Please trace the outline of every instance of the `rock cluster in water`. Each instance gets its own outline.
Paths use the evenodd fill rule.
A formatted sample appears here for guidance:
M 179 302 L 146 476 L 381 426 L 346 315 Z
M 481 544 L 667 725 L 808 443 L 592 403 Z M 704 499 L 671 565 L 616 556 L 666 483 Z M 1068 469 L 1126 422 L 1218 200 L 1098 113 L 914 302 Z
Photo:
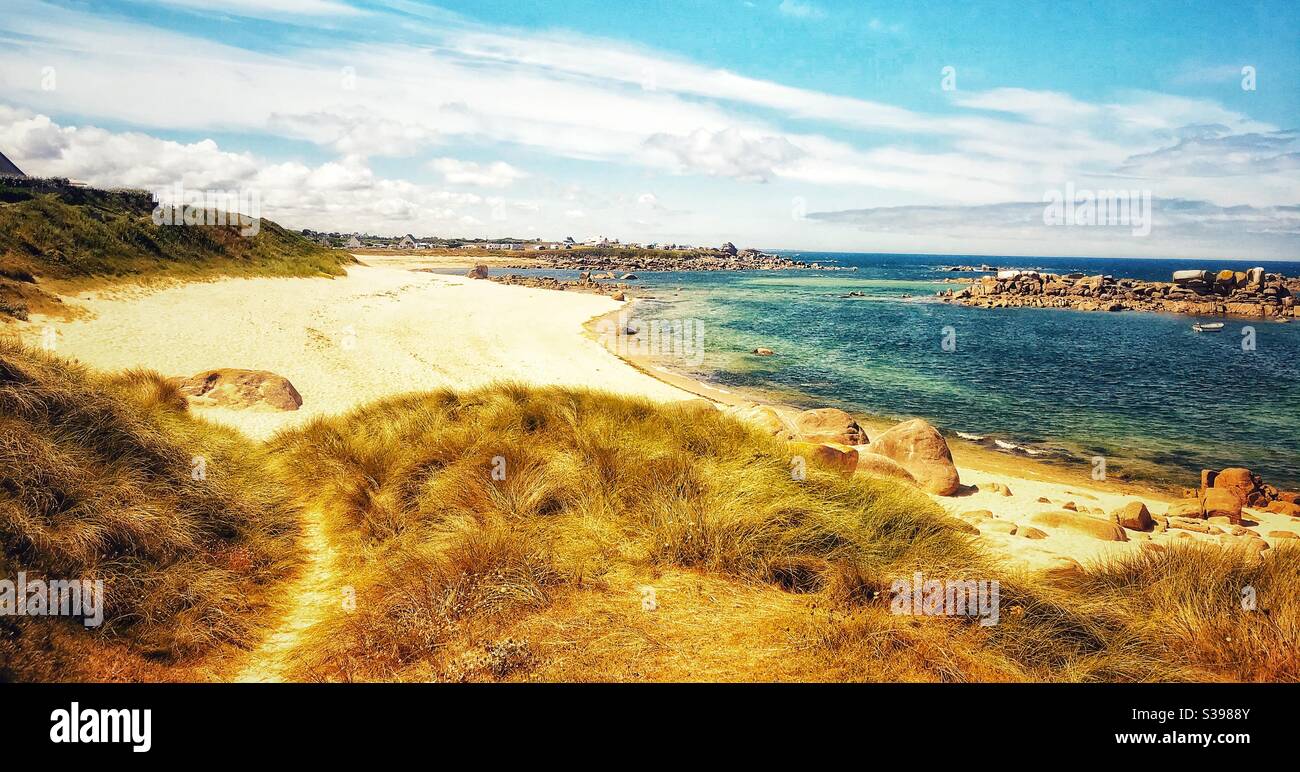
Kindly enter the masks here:
M 1062 275 L 1032 271 L 1008 270 L 984 277 L 959 290 L 941 290 L 936 294 L 942 299 L 985 308 L 1014 307 L 1062 308 L 1103 311 L 1150 311 L 1196 315 L 1288 319 L 1297 316 L 1295 297 L 1300 294 L 1300 278 L 1288 277 L 1257 268 L 1247 272 L 1178 271 L 1171 283 L 1105 276 Z
M 559 279 L 547 276 L 523 276 L 516 273 L 488 277 L 491 281 L 503 284 L 563 291 L 567 290 L 597 294 L 611 295 L 616 300 L 626 300 L 626 291 L 632 286 L 625 282 L 601 283 L 597 281 L 596 277 L 585 275 L 578 279 Z M 613 278 L 613 274 L 609 274 L 609 278 Z
M 729 244 L 717 249 L 698 249 L 686 251 L 631 249 L 605 254 L 593 254 L 578 250 L 541 253 L 529 264 L 509 265 L 510 269 L 536 267 L 539 262 L 549 267 L 559 269 L 602 271 L 733 271 L 756 270 L 854 270 L 840 266 L 830 266 L 815 262 L 806 262 L 753 249 L 738 249 Z

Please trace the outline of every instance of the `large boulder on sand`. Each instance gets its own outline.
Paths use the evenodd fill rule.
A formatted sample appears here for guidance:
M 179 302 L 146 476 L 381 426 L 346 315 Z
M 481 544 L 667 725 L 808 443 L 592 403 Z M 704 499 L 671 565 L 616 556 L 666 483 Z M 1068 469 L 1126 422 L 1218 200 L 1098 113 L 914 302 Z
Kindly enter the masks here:
M 221 407 L 238 409 L 259 408 L 286 411 L 297 410 L 302 404 L 303 400 L 292 384 L 285 378 L 272 372 L 229 368 L 208 370 L 178 381 L 180 391 L 192 405 L 210 407 Z
M 959 475 L 946 442 L 942 436 L 932 425 L 921 419 L 912 419 L 892 427 L 869 444 L 873 453 L 885 456 L 897 462 L 915 478 L 923 489 L 934 494 L 946 496 L 956 493 L 960 486 Z
M 1029 519 L 1032 523 L 1050 528 L 1064 528 L 1102 541 L 1129 541 L 1124 529 L 1116 523 L 1088 515 L 1065 511 L 1049 511 L 1035 514 Z
M 921 487 L 915 477 L 897 462 L 890 458 L 870 451 L 870 446 L 864 446 L 857 447 L 858 453 L 856 472 L 868 476 L 886 478 L 900 481 L 914 486 Z
M 1217 480 L 1216 487 L 1205 490 L 1199 500 L 1206 518 L 1219 516 L 1226 517 L 1233 524 L 1239 525 L 1241 521 L 1242 502 L 1238 497 L 1235 490 L 1217 487 Z
M 845 411 L 834 408 L 822 408 L 802 411 L 795 417 L 795 428 L 801 440 L 808 442 L 827 443 L 838 443 L 848 445 L 858 445 L 867 443 L 866 434 L 853 418 Z
M 1248 468 L 1225 468 L 1214 477 L 1212 484 L 1213 489 L 1222 489 L 1230 491 L 1242 505 L 1248 504 L 1259 485 L 1259 479 Z
M 467 277 L 474 279 L 489 279 L 489 272 L 487 266 L 484 264 L 477 264 L 467 271 Z
M 1146 532 L 1154 529 L 1155 523 L 1146 505 L 1139 501 L 1133 501 L 1114 511 L 1111 515 L 1111 520 L 1122 527 L 1130 530 Z

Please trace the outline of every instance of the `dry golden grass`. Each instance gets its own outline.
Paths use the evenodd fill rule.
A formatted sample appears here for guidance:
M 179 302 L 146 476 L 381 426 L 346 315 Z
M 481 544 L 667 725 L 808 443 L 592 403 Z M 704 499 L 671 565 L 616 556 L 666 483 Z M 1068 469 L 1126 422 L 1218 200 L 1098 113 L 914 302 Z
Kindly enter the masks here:
M 443 391 L 394 399 L 281 435 L 271 442 L 305 504 L 322 508 L 341 557 L 341 580 L 357 590 L 356 610 L 339 610 L 308 635 L 296 676 L 312 680 L 996 680 L 1137 681 L 1298 678 L 1300 670 L 1294 651 L 1298 550 L 1278 549 L 1263 563 L 1212 548 L 1176 550 L 1100 567 L 1063 584 L 1011 573 L 992 565 L 927 499 L 899 485 L 812 468 L 804 482 L 791 479 L 788 448 L 714 412 L 583 391 L 505 385 L 467 393 Z M 887 607 L 892 580 L 917 571 L 943 579 L 999 579 L 1002 623 L 985 628 L 963 619 L 896 616 Z M 1255 586 L 1261 605 L 1255 612 L 1242 609 L 1241 590 Z M 657 610 L 642 610 L 644 588 L 654 588 Z
M 24 571 L 32 578 L 101 579 L 105 582 L 105 622 L 88 630 L 80 621 L 66 618 L 0 617 L 0 681 L 186 679 L 198 658 L 229 646 L 249 646 L 257 640 L 265 586 L 291 569 L 298 522 L 280 486 L 266 474 L 265 452 L 232 431 L 190 418 L 175 387 L 153 372 L 130 371 L 108 378 L 0 339 L 0 577 Z M 193 475 L 193 458 L 203 457 L 206 480 Z
M 609 681 L 1135 681 L 1300 679 L 1300 551 L 1286 544 L 1264 556 L 1206 546 L 1143 553 L 1055 581 L 1001 570 L 925 496 L 890 482 L 809 468 L 806 480 L 792 480 L 788 447 L 712 410 L 583 391 L 505 385 L 469 392 L 442 391 L 397 398 L 281 434 L 263 447 L 188 415 L 174 387 L 155 373 L 133 371 L 106 377 L 13 344 L 0 344 L 0 572 L 106 580 L 107 624 L 87 631 L 77 620 L 0 617 L 0 680 L 174 680 L 227 675 L 239 649 L 252 649 L 291 604 L 282 596 L 301 558 L 296 511 L 310 506 L 322 512 L 333 554 L 333 585 L 355 589 L 355 609 L 341 604 L 298 638 L 290 675 L 304 680 Z M 890 584 L 919 570 L 929 578 L 999 580 L 1000 624 L 986 627 L 964 618 L 920 618 L 890 613 Z M 207 479 L 192 479 L 192 457 L 206 457 Z M 1256 607 L 1241 602 L 1250 587 Z

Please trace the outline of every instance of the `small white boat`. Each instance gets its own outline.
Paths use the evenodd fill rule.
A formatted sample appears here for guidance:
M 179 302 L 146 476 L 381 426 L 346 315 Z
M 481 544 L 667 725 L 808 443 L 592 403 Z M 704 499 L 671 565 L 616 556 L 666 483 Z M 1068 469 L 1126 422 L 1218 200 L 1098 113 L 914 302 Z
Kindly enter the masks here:
M 1193 323 L 1193 329 L 1198 332 L 1207 332 L 1220 331 L 1225 327 L 1224 323 Z

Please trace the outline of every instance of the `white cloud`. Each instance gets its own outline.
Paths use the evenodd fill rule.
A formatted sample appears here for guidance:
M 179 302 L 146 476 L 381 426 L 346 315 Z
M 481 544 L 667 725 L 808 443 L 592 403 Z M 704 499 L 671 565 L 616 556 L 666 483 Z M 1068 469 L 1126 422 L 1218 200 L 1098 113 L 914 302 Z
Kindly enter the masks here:
M 0 85 L 7 100 L 36 111 L 6 124 L 0 143 L 14 159 L 52 157 L 70 176 L 130 182 L 187 171 L 197 179 L 248 178 L 244 168 L 276 165 L 201 143 L 173 143 L 131 167 L 103 160 L 116 143 L 134 144 L 142 135 L 66 145 L 70 133 L 98 129 L 63 126 L 58 132 L 17 130 L 20 121 L 42 121 L 40 114 L 86 116 L 87 122 L 142 127 L 155 135 L 204 136 L 206 131 L 307 141 L 337 156 L 335 161 L 309 167 L 287 163 L 311 180 L 291 207 L 316 221 L 386 209 L 400 216 L 488 219 L 461 211 L 471 204 L 431 201 L 441 182 L 496 188 L 519 182 L 515 166 L 469 165 L 453 158 L 465 148 L 477 155 L 507 146 L 501 157 L 534 157 L 561 175 L 537 220 L 561 225 L 570 209 L 601 219 L 613 211 L 589 200 L 566 200 L 565 184 L 583 180 L 593 161 L 617 184 L 640 187 L 661 172 L 713 178 L 689 217 L 682 211 L 664 212 L 677 237 L 695 241 L 728 228 L 772 228 L 770 221 L 726 205 L 739 198 L 731 181 L 767 181 L 773 197 L 800 195 L 857 207 L 890 203 L 983 204 L 1036 199 L 1043 189 L 1072 179 L 1082 184 L 1135 177 L 1161 197 L 1260 206 L 1295 202 L 1300 185 L 1292 147 L 1252 146 L 1248 136 L 1275 136 L 1277 128 L 1208 100 L 1132 90 L 1095 103 L 1062 93 L 1010 87 L 952 94 L 942 112 L 926 113 L 876 101 L 787 86 L 624 44 L 565 33 L 491 29 L 429 9 L 403 5 L 394 39 L 338 38 L 333 46 L 287 38 L 270 52 L 256 52 L 139 23 L 30 0 L 12 0 L 13 11 L 0 18 Z M 443 158 L 433 185 L 377 178 L 369 158 L 411 158 L 428 154 Z M 305 25 L 318 3 L 279 1 L 276 7 Z M 356 210 L 331 204 L 325 191 L 356 191 Z M 56 68 L 58 88 L 45 92 L 36 63 Z M 727 212 L 752 220 L 726 223 Z M 368 6 L 371 17 L 393 14 Z M 283 186 L 284 206 L 295 191 Z M 550 183 L 530 178 L 529 189 Z M 430 172 L 413 163 L 410 174 Z
M 527 173 L 507 163 L 499 161 L 488 164 L 482 164 L 443 157 L 429 162 L 429 167 L 441 174 L 448 183 L 498 188 L 508 187 L 516 181 L 528 177 Z
M 779 136 L 750 136 L 731 128 L 718 131 L 699 129 L 687 135 L 660 133 L 646 139 L 644 146 L 649 156 L 662 160 L 677 171 L 731 177 L 744 181 L 766 182 L 776 174 L 776 168 L 799 158 L 805 154 L 787 139 Z
M 367 230 L 379 233 L 416 229 L 429 233 L 446 233 L 474 210 L 485 210 L 488 204 L 480 195 L 447 191 L 407 181 L 378 177 L 361 156 L 346 156 L 314 166 L 293 162 L 269 163 L 250 154 L 224 151 L 213 140 L 179 143 L 136 132 L 115 133 L 92 126 L 64 127 L 39 114 L 0 105 L 0 145 L 12 151 L 17 164 L 31 175 L 73 177 L 101 187 L 131 187 L 166 193 L 178 182 L 187 190 L 256 190 L 264 216 L 290 226 L 330 230 Z

